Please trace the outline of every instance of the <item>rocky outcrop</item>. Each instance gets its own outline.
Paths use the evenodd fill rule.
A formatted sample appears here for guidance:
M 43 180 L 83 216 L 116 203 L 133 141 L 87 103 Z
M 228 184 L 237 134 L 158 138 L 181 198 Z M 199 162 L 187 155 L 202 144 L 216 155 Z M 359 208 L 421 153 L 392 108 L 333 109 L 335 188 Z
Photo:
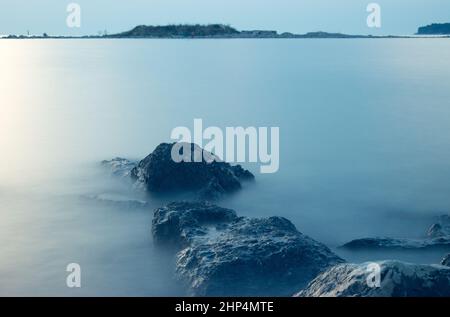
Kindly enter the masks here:
M 377 263 L 381 269 L 379 286 L 373 276 L 372 263 L 358 264 L 341 264 L 333 267 L 315 278 L 306 288 L 296 295 L 299 297 L 352 297 L 356 296 L 361 297 L 446 297 L 450 296 L 450 268 L 437 265 L 424 265 L 412 264 L 395 261 L 385 261 Z
M 152 229 L 154 240 L 159 246 L 174 245 L 177 249 L 176 273 L 179 279 L 186 283 L 194 296 L 289 296 L 312 280 L 317 274 L 338 263 L 344 262 L 324 245 L 300 233 L 291 222 L 284 218 L 276 217 L 257 219 L 238 217 L 234 211 L 222 208 L 206 203 L 190 203 L 185 202 L 171 204 L 155 211 Z
M 195 193 L 198 198 L 210 200 L 219 198 L 224 194 L 231 193 L 240 189 L 242 181 L 254 180 L 254 176 L 248 171 L 243 169 L 240 165 L 232 166 L 228 163 L 219 161 L 217 157 L 210 153 L 203 150 L 195 144 L 186 144 L 175 143 L 171 144 L 163 143 L 158 146 L 150 155 L 138 163 L 136 167 L 131 170 L 131 176 L 137 181 L 143 184 L 146 189 L 150 192 L 157 193 L 168 193 L 191 192 Z M 172 149 L 176 144 L 182 151 L 187 148 L 190 153 L 181 153 L 184 157 L 188 157 L 189 161 L 175 162 L 172 157 Z M 197 163 L 196 158 L 201 157 Z M 215 160 L 210 163 L 209 160 Z
M 353 240 L 343 245 L 343 248 L 356 250 L 359 249 L 404 249 L 406 250 L 415 249 L 450 248 L 450 215 L 443 215 L 437 218 L 437 222 L 431 226 L 428 230 L 425 238 L 421 239 L 400 239 L 385 237 L 365 238 Z
M 441 262 L 441 265 L 448 266 L 450 267 L 450 253 L 446 255 Z

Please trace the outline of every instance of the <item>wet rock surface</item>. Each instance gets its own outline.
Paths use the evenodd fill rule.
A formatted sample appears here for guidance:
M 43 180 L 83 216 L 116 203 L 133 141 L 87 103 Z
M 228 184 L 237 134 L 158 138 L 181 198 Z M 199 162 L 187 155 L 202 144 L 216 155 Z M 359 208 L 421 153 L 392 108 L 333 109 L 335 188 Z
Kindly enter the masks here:
M 157 245 L 172 246 L 179 248 L 188 246 L 201 236 L 205 236 L 208 232 L 207 227 L 224 225 L 238 219 L 235 211 L 228 209 L 222 208 L 206 202 L 174 202 L 164 207 L 156 209 L 154 213 L 154 217 L 152 223 L 152 233 L 154 241 Z
M 341 264 L 333 267 L 320 275 L 316 278 L 303 290 L 299 292 L 296 296 L 301 297 L 351 297 L 355 296 L 372 297 L 446 297 L 450 296 L 450 268 L 437 265 L 426 265 L 412 264 L 396 261 L 383 261 L 377 263 L 381 269 L 380 282 L 379 287 L 366 281 L 373 281 L 370 275 L 373 271 L 368 269 L 369 265 L 373 265 L 373 263 L 356 264 Z
M 450 267 L 450 253 L 446 255 L 441 262 L 441 265 L 448 266 Z
M 174 203 L 156 210 L 152 228 L 154 241 L 161 246 L 173 245 L 177 247 L 176 275 L 188 286 L 192 295 L 205 296 L 290 296 L 303 287 L 319 273 L 336 264 L 345 262 L 324 245 L 299 232 L 291 222 L 284 218 L 276 217 L 257 219 L 238 217 L 234 211 L 222 208 L 206 203 L 185 203 Z

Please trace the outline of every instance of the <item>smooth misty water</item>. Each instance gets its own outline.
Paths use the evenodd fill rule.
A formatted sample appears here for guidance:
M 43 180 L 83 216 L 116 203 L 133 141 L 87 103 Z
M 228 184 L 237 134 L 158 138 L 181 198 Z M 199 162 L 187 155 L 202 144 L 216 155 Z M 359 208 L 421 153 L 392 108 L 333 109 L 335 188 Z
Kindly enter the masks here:
M 241 215 L 256 216 L 280 215 L 291 219 L 301 231 L 334 248 L 351 239 L 368 236 L 421 237 L 436 215 L 450 211 L 450 58 L 450 40 L 440 39 L 387 40 L 172 40 L 0 41 L 0 295 L 178 295 L 184 292 L 172 279 L 172 258 L 154 250 L 150 235 L 151 209 L 132 209 L 85 198 L 97 194 L 149 200 L 155 208 L 163 203 L 131 190 L 128 183 L 111 177 L 98 166 L 99 161 L 117 156 L 142 158 L 161 142 L 169 140 L 171 130 L 178 125 L 192 127 L 194 118 L 202 118 L 205 126 L 279 126 L 281 133 L 280 171 L 272 175 L 257 175 L 257 183 L 220 203 L 236 209 Z M 435 263 L 443 256 L 442 252 L 398 253 L 353 253 L 337 251 L 351 262 L 392 258 L 424 263 Z M 75 290 L 65 287 L 66 265 L 73 261 L 82 266 L 82 289 Z M 258 165 L 247 165 L 256 174 Z

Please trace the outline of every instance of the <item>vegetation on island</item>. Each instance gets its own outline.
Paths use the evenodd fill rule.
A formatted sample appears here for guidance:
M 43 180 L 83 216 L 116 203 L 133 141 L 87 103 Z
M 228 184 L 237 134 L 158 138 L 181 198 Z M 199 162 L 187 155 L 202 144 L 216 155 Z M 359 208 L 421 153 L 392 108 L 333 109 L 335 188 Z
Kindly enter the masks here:
M 436 23 L 425 26 L 419 28 L 417 34 L 420 35 L 450 35 L 450 23 L 443 23 L 439 24 Z

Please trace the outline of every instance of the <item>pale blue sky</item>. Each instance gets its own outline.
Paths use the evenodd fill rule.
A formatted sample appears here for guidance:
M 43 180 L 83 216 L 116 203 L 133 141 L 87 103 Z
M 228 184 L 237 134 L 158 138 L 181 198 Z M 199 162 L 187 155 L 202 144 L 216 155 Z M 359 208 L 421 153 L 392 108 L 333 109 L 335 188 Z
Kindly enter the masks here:
M 111 33 L 127 30 L 139 24 L 196 23 L 222 23 L 229 24 L 239 29 L 273 29 L 281 32 L 288 31 L 298 33 L 322 30 L 358 34 L 413 34 L 419 26 L 435 22 L 450 22 L 450 1 L 446 0 L 331 0 L 130 0 L 126 1 L 108 0 L 0 0 L 0 34 L 25 34 L 28 29 L 33 34 L 48 33 L 54 35 L 74 35 L 95 34 L 99 31 L 107 29 Z M 368 29 L 366 23 L 366 6 L 372 2 L 380 3 L 382 10 L 382 29 Z M 66 25 L 66 6 L 71 2 L 78 2 L 82 8 L 82 27 L 78 29 L 69 29 Z

